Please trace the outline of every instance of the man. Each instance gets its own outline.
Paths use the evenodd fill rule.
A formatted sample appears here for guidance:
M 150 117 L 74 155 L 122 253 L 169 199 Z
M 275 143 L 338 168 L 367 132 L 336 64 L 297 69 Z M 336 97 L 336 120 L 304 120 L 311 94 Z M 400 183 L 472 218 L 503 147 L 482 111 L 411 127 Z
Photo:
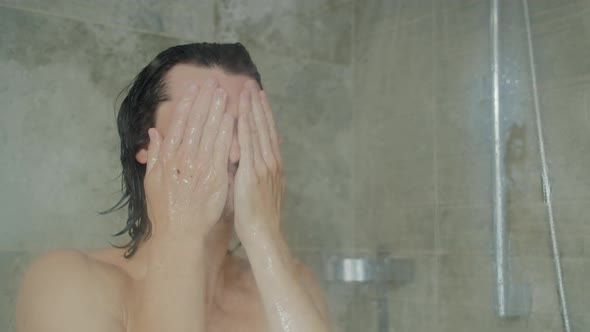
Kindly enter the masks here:
M 121 141 L 124 195 L 118 206 L 128 204 L 129 216 L 127 226 L 121 233 L 128 232 L 131 237 L 124 253 L 120 248 L 111 248 L 88 253 L 67 249 L 54 250 L 34 262 L 25 275 L 17 302 L 17 332 L 99 332 L 126 331 L 130 332 L 299 331 L 330 331 L 325 302 L 317 283 L 308 269 L 293 258 L 280 231 L 281 211 L 284 183 L 278 137 L 272 113 L 257 70 L 242 44 L 202 44 L 177 45 L 161 53 L 136 77 L 119 111 L 118 126 Z M 234 229 L 245 249 L 248 261 L 226 253 Z

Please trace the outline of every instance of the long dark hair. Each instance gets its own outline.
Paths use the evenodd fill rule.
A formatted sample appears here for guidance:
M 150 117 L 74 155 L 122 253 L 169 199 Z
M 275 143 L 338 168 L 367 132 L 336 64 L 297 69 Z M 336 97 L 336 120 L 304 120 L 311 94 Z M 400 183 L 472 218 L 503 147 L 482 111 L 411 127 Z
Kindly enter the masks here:
M 122 197 L 112 208 L 98 213 L 103 215 L 122 208 L 128 204 L 128 215 L 125 228 L 112 236 L 119 236 L 128 232 L 131 239 L 125 246 L 112 245 L 118 248 L 127 248 L 124 258 L 131 258 L 137 250 L 142 240 L 149 238 L 151 231 L 151 223 L 147 215 L 147 208 L 144 187 L 144 179 L 146 166 L 136 161 L 135 157 L 140 148 L 145 147 L 149 142 L 148 129 L 155 126 L 155 113 L 161 103 L 169 100 L 166 78 L 167 73 L 177 64 L 188 64 L 208 68 L 219 68 L 228 73 L 244 75 L 256 80 L 261 88 L 261 77 L 246 48 L 240 43 L 227 44 L 209 43 L 194 43 L 172 47 L 160 53 L 138 74 L 127 88 L 118 95 L 127 94 L 120 107 L 117 118 L 118 131 L 121 142 L 121 150 L 120 159 L 122 167 Z

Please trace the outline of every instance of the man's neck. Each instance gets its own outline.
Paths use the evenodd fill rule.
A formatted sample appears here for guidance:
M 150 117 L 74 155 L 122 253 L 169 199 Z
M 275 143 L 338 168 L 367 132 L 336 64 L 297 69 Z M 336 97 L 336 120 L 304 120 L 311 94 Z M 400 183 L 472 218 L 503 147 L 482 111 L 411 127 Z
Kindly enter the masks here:
M 205 292 L 208 306 L 212 305 L 217 297 L 220 296 L 224 286 L 225 273 L 228 261 L 227 251 L 231 238 L 233 230 L 233 222 L 225 220 L 219 220 L 213 227 L 205 240 L 205 247 L 204 252 L 205 262 L 206 288 Z M 147 264 L 149 248 L 154 243 L 149 239 L 140 245 L 139 249 L 133 257 L 133 261 L 140 270 L 140 275 L 143 276 L 147 271 Z

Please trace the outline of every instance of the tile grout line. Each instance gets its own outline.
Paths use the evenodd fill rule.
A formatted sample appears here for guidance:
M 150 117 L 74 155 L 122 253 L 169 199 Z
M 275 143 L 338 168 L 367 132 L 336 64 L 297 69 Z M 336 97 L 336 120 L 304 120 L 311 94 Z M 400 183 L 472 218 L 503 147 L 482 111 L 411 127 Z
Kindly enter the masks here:
M 439 326 L 440 322 L 440 314 L 439 310 L 440 306 L 440 252 L 442 252 L 441 244 L 440 223 L 439 198 L 438 194 L 439 190 L 438 181 L 439 183 L 438 172 L 438 162 L 437 158 L 438 152 L 437 135 L 438 137 L 437 116 L 437 111 L 438 107 L 437 102 L 436 81 L 438 78 L 438 72 L 436 64 L 436 57 L 439 53 L 438 51 L 434 55 L 437 26 L 438 21 L 436 15 L 436 0 L 431 1 L 431 20 L 432 24 L 431 31 L 432 31 L 431 40 L 433 51 L 431 54 L 432 73 L 431 78 L 432 104 L 433 138 L 433 168 L 434 190 L 434 249 L 435 255 L 434 277 L 434 300 L 435 304 L 434 313 L 434 322 L 435 326 Z
M 353 138 L 351 155 L 352 157 L 352 176 L 350 181 L 352 194 L 351 197 L 353 204 L 353 216 L 352 220 L 353 224 L 352 228 L 355 234 L 357 234 L 356 229 L 357 229 L 356 214 L 356 204 L 358 204 L 357 197 L 356 183 L 358 180 L 358 175 L 357 158 L 353 158 L 358 149 L 358 143 L 359 135 L 357 113 L 357 99 L 354 97 L 357 90 L 356 87 L 357 83 L 355 79 L 356 77 L 356 46 L 355 42 L 356 26 L 356 8 L 357 4 L 356 1 L 352 3 L 352 8 L 351 12 L 352 17 L 351 21 L 352 21 L 351 33 L 349 37 L 349 41 L 351 45 L 349 52 L 350 52 L 351 74 L 351 82 L 350 91 L 352 99 L 352 128 Z M 356 246 L 357 238 L 353 234 L 354 243 L 350 244 Z

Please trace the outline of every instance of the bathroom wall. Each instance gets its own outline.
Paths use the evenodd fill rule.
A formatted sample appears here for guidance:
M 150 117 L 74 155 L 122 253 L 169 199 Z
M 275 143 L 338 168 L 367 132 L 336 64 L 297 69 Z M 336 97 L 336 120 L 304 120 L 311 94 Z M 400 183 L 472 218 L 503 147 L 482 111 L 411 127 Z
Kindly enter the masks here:
M 493 130 L 489 25 L 490 1 L 372 1 L 356 2 L 353 50 L 354 83 L 353 92 L 355 128 L 353 194 L 355 203 L 356 247 L 388 251 L 395 257 L 415 260 L 416 278 L 409 284 L 392 285 L 389 290 L 391 329 L 397 331 L 471 331 L 476 325 L 478 331 L 562 331 L 545 209 L 543 203 L 528 51 L 521 1 L 500 1 L 500 71 L 503 142 L 506 153 L 507 218 L 510 246 L 510 264 L 514 281 L 528 285 L 531 289 L 532 311 L 528 318 L 512 321 L 500 321 L 494 314 L 493 243 L 492 222 Z M 589 322 L 582 313 L 588 306 L 588 216 L 590 135 L 589 126 L 589 2 L 529 1 L 541 110 L 554 193 L 557 228 L 573 331 L 586 330 Z M 376 298 L 368 291 L 361 299 L 374 311 L 366 314 L 376 316 Z
M 353 6 L 351 1 L 255 1 L 246 6 L 241 1 L 158 1 L 140 0 L 91 2 L 79 0 L 0 0 L 0 75 L 4 78 L 0 84 L 0 99 L 4 100 L 0 128 L 0 149 L 3 161 L 0 165 L 0 210 L 4 211 L 0 239 L 0 326 L 3 331 L 14 331 L 14 303 L 19 281 L 26 266 L 42 252 L 59 247 L 71 247 L 87 250 L 109 246 L 109 241 L 121 244 L 126 239 L 110 237 L 124 226 L 125 209 L 106 216 L 99 216 L 97 212 L 111 207 L 119 198 L 120 180 L 119 149 L 114 106 L 117 95 L 141 69 L 159 52 L 172 45 L 198 41 L 243 42 L 258 66 L 275 112 L 280 134 L 284 137 L 283 152 L 288 187 L 285 201 L 284 232 L 295 253 L 315 268 L 322 262 L 314 259 L 321 250 L 349 245 L 352 234 L 351 176 L 352 172 L 352 110 L 350 92 L 352 84 L 351 53 Z M 346 330 L 350 319 L 346 314 L 348 289 L 328 289 L 330 305 L 335 322 L 341 330 Z
M 5 213 L 0 243 L 0 327 L 14 331 L 14 302 L 19 279 L 28 263 L 41 252 L 58 247 L 93 249 L 124 242 L 109 235 L 122 228 L 125 210 L 101 217 L 96 213 L 111 206 L 119 199 L 119 161 L 114 105 L 117 94 L 141 68 L 160 51 L 172 45 L 196 41 L 242 41 L 250 51 L 261 72 L 282 136 L 287 182 L 283 227 L 294 252 L 315 269 L 328 297 L 331 317 L 339 331 L 377 331 L 377 293 L 389 296 L 390 331 L 399 331 L 490 331 L 562 331 L 546 220 L 542 197 L 526 38 L 520 1 L 501 0 L 501 91 L 504 120 L 511 266 L 514 280 L 530 285 L 532 297 L 532 315 L 517 321 L 499 321 L 494 314 L 492 211 L 492 116 L 488 1 L 386 0 L 262 0 L 176 1 L 0 0 L 0 90 L 4 107 L 0 124 L 0 209 Z M 560 248 L 573 331 L 585 331 L 590 323 L 584 310 L 589 306 L 590 207 L 590 152 L 590 3 L 586 0 L 529 0 L 541 114 L 545 131 Z M 333 253 L 354 256 L 374 255 L 378 250 L 415 262 L 415 274 L 411 282 L 375 290 L 372 285 L 350 285 L 326 281 L 322 265 Z

